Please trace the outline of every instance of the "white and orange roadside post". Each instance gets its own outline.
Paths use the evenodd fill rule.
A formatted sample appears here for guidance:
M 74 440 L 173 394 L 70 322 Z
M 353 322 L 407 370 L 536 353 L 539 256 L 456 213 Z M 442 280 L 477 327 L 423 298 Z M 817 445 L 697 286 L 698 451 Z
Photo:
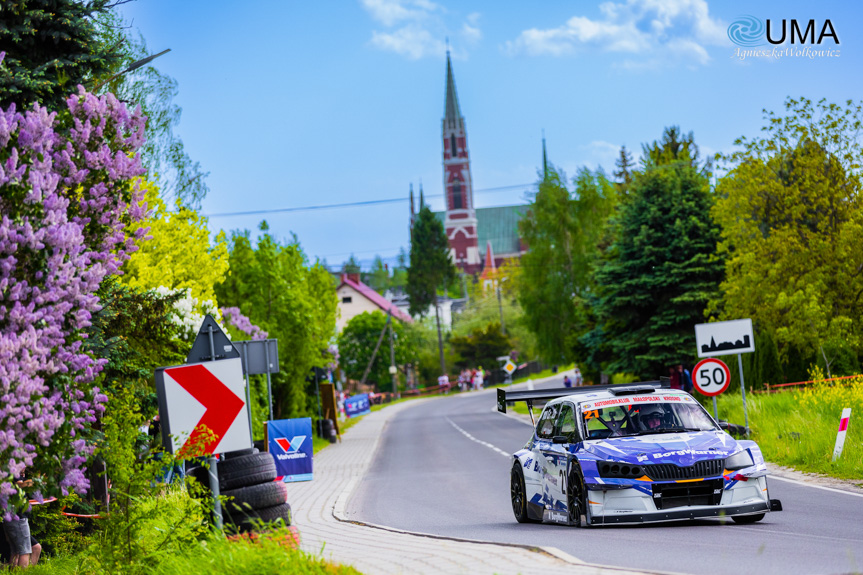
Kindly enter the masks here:
M 833 453 L 832 461 L 836 461 L 841 456 L 850 419 L 851 412 L 851 408 L 845 408 L 842 413 L 838 430 L 837 437 Z

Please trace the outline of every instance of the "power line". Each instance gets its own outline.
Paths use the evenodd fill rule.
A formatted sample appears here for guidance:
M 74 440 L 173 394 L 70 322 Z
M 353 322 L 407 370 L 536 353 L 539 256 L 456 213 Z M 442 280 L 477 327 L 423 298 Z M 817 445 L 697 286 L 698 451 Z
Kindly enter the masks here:
M 237 212 L 232 212 L 209 214 L 202 214 L 202 216 L 210 218 L 256 215 L 293 212 L 310 211 L 375 205 L 379 205 L 406 202 L 410 201 L 408 197 L 362 201 L 343 203 L 282 208 Z M 524 188 L 533 186 L 536 184 L 520 184 L 474 190 L 474 193 L 496 193 L 514 189 Z M 429 198 L 443 198 L 444 194 L 432 194 L 424 197 Z

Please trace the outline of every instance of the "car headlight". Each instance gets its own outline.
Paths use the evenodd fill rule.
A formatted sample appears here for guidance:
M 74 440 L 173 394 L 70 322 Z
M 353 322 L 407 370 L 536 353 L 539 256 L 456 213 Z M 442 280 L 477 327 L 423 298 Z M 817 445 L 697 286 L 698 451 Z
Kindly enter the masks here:
M 749 467 L 754 465 L 754 461 L 749 451 L 747 450 L 743 450 L 727 458 L 725 462 L 725 468 L 728 470 L 737 470 Z

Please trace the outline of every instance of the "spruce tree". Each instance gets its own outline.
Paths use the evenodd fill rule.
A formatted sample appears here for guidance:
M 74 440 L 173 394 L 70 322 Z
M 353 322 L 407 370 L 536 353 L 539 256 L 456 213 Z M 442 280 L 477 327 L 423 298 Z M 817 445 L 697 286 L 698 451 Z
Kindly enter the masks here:
M 114 63 L 119 59 L 119 46 L 103 42 L 94 22 L 96 16 L 109 10 L 109 0 L 19 0 L 15 2 L 4 2 L 0 11 L 0 52 L 6 52 L 5 58 L 0 65 L 0 107 L 5 109 L 13 102 L 21 109 L 36 101 L 52 110 L 65 109 L 65 98 L 75 91 L 77 85 L 102 76 L 110 72 Z
M 410 315 L 424 315 L 435 302 L 437 290 L 454 283 L 457 273 L 449 254 L 450 248 L 443 225 L 426 204 L 422 205 L 415 221 L 411 234 L 410 265 L 407 276 L 407 291 L 410 301 Z
M 614 225 L 614 242 L 609 246 L 596 270 L 597 297 L 595 311 L 600 323 L 589 340 L 610 353 L 606 371 L 634 373 L 643 378 L 653 378 L 667 374 L 669 366 L 690 361 L 695 355 L 694 325 L 705 321 L 705 310 L 708 299 L 715 294 L 723 275 L 723 263 L 715 256 L 719 231 L 709 215 L 713 200 L 706 176 L 694 165 L 698 150 L 688 145 L 673 149 L 665 145 L 674 142 L 661 142 L 645 148 L 653 159 L 644 172 L 637 175 L 630 190 L 630 200 L 623 204 Z
M 633 159 L 631 154 L 624 145 L 620 148 L 619 157 L 615 162 L 615 165 L 617 169 L 613 174 L 617 181 L 618 187 L 621 190 L 626 190 L 630 186 L 633 177 L 634 165 Z

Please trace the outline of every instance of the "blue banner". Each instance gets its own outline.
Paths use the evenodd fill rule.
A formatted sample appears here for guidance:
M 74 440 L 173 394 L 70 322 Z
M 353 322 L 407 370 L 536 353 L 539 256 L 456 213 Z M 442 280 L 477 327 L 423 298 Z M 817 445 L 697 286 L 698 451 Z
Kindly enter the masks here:
M 292 419 L 271 421 L 267 422 L 268 450 L 275 458 L 278 479 L 285 482 L 308 481 L 313 479 L 313 447 L 312 424 L 311 418 Z
M 352 417 L 361 416 L 370 413 L 370 404 L 368 394 L 359 394 L 345 399 L 344 404 L 346 417 Z

